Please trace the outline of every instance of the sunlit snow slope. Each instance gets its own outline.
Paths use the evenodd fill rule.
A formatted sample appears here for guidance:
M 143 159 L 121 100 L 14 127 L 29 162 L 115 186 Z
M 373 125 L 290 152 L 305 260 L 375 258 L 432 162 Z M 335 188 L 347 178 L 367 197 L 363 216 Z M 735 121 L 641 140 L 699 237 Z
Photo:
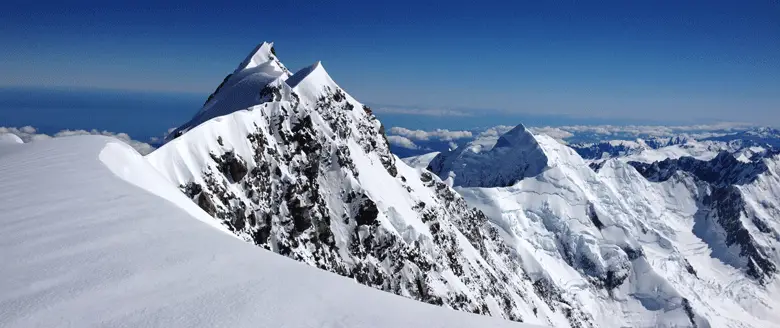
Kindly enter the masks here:
M 248 244 L 203 222 L 216 222 L 155 171 L 140 155 L 120 141 L 108 137 L 82 136 L 39 141 L 30 144 L 0 143 L 0 259 L 0 327 L 366 327 L 524 327 L 512 322 L 450 310 L 417 302 L 359 285 L 347 279 L 309 267 Z

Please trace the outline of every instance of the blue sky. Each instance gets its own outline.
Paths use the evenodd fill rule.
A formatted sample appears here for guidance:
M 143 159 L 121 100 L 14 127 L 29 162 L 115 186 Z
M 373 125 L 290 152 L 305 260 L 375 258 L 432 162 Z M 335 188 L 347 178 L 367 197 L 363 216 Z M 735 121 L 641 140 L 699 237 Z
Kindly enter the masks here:
M 28 4 L 14 0 L 0 4 L 0 86 L 101 88 L 208 94 L 259 41 L 275 41 L 278 55 L 293 71 L 320 59 L 337 82 L 355 97 L 376 107 L 388 107 L 387 115 L 418 116 L 415 120 L 502 120 L 559 117 L 565 120 L 665 123 L 712 121 L 748 121 L 780 126 L 780 1 L 570 1 L 443 3 L 416 1 L 394 1 L 386 4 L 312 1 L 255 1 L 240 6 L 218 1 L 159 4 L 156 0 L 130 3 L 40 1 Z

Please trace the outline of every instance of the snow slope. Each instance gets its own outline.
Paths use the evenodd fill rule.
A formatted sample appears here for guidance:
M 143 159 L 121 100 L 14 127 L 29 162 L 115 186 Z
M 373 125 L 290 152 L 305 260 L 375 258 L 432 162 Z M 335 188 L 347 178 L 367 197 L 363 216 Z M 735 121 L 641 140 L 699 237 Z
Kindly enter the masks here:
M 515 323 L 431 306 L 355 284 L 347 279 L 306 266 L 248 244 L 203 222 L 215 222 L 156 172 L 139 154 L 118 140 L 95 136 L 80 136 L 40 141 L 23 145 L 0 144 L 0 182 L 4 187 L 0 192 L 0 270 L 0 327 L 88 327 L 96 326 L 151 327 L 524 327 Z
M 670 169 L 663 179 L 649 181 L 630 164 L 618 159 L 607 160 L 596 173 L 574 150 L 546 136 L 535 136 L 532 145 L 544 151 L 548 165 L 540 174 L 526 178 L 511 186 L 492 185 L 487 188 L 460 187 L 456 189 L 469 203 L 480 208 L 499 229 L 505 240 L 521 254 L 524 270 L 531 276 L 549 276 L 554 285 L 565 291 L 564 297 L 577 300 L 598 325 L 604 327 L 708 327 L 778 327 L 780 302 L 778 284 L 774 278 L 755 279 L 750 272 L 751 260 L 761 269 L 765 259 L 772 261 L 777 257 L 761 255 L 776 253 L 777 217 L 759 216 L 764 225 L 750 223 L 748 218 L 737 218 L 742 224 L 724 222 L 721 218 L 732 210 L 711 185 L 694 174 Z M 745 199 L 747 213 L 772 210 L 776 203 L 774 181 L 780 181 L 772 170 L 762 171 L 758 182 L 737 187 L 741 190 L 756 188 Z M 741 173 L 725 170 L 724 176 L 746 179 L 751 170 L 732 157 L 727 163 Z M 748 241 L 730 236 L 739 235 L 743 225 L 752 236 Z M 707 176 L 705 169 L 688 169 L 696 174 Z M 492 163 L 484 163 L 485 169 L 492 172 Z M 723 168 L 728 165 L 720 164 L 711 167 Z

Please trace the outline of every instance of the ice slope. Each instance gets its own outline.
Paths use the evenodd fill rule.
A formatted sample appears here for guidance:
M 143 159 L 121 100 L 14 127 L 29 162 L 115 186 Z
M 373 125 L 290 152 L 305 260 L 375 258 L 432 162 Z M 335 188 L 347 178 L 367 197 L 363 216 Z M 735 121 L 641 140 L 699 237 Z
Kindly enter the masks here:
M 0 193 L 0 270 L 0 326 L 5 327 L 414 327 L 527 327 L 523 325 L 488 317 L 458 312 L 420 303 L 358 285 L 342 277 L 311 268 L 245 243 L 200 221 L 207 214 L 191 212 L 192 202 L 166 181 L 136 152 L 118 140 L 96 136 L 81 136 L 40 141 L 22 145 L 0 145 L 0 182 L 4 187 Z
M 440 152 L 432 152 L 426 154 L 415 156 L 410 157 L 402 158 L 402 161 L 408 165 L 414 168 L 422 169 L 426 169 L 430 163 Z
M 255 79 L 236 86 L 223 86 L 217 94 L 199 113 L 210 113 L 209 108 L 219 108 L 220 114 L 195 126 L 185 125 L 183 132 L 146 157 L 150 163 L 218 222 L 244 240 L 313 266 L 349 277 L 360 283 L 410 298 L 455 309 L 520 321 L 566 327 L 572 325 L 591 326 L 577 305 L 560 298 L 560 292 L 540 279 L 529 279 L 518 267 L 518 258 L 504 243 L 482 213 L 472 208 L 446 184 L 428 172 L 410 167 L 391 154 L 381 124 L 368 109 L 338 86 L 319 62 L 297 72 L 288 78 L 271 80 Z M 235 99 L 256 99 L 248 103 L 232 101 Z
M 726 264 L 717 255 L 719 244 L 705 238 L 701 230 L 716 232 L 717 227 L 703 227 L 701 213 L 707 207 L 701 203 L 709 188 L 691 175 L 680 173 L 665 181 L 656 183 L 648 181 L 632 166 L 620 160 L 609 160 L 596 172 L 573 150 L 546 136 L 533 136 L 548 159 L 548 166 L 541 174 L 526 178 L 510 187 L 474 188 L 457 188 L 467 201 L 481 209 L 501 231 L 503 236 L 522 256 L 524 269 L 532 276 L 547 276 L 566 293 L 564 297 L 577 299 L 600 327 L 647 327 L 651 326 L 678 327 L 764 327 L 777 326 L 778 288 L 776 281 L 763 285 L 747 276 L 744 270 Z M 773 180 L 765 180 L 764 185 L 771 185 Z
M 479 138 L 462 147 L 439 154 L 429 163 L 429 169 L 443 179 L 452 178 L 454 186 L 473 187 L 508 186 L 522 179 L 540 174 L 547 165 L 548 160 L 536 142 L 532 134 L 523 125 L 519 125 L 500 137 L 493 144 Z

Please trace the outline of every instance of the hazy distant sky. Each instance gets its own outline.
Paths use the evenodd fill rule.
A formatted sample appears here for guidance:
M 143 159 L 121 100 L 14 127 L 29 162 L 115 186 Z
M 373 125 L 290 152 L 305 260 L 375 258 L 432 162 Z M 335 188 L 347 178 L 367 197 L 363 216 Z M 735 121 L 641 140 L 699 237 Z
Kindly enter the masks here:
M 170 3 L 152 1 L 117 4 L 112 1 L 66 3 L 62 1 L 13 1 L 0 3 L 0 86 L 56 86 L 210 93 L 259 41 L 275 41 L 278 55 L 292 71 L 320 60 L 338 83 L 363 102 L 428 113 L 462 112 L 482 116 L 498 112 L 623 119 L 728 120 L 780 124 L 780 1 L 521 1 L 461 3 L 457 2 L 391 1 L 379 5 L 371 1 L 253 1 L 243 6 L 221 1 Z

